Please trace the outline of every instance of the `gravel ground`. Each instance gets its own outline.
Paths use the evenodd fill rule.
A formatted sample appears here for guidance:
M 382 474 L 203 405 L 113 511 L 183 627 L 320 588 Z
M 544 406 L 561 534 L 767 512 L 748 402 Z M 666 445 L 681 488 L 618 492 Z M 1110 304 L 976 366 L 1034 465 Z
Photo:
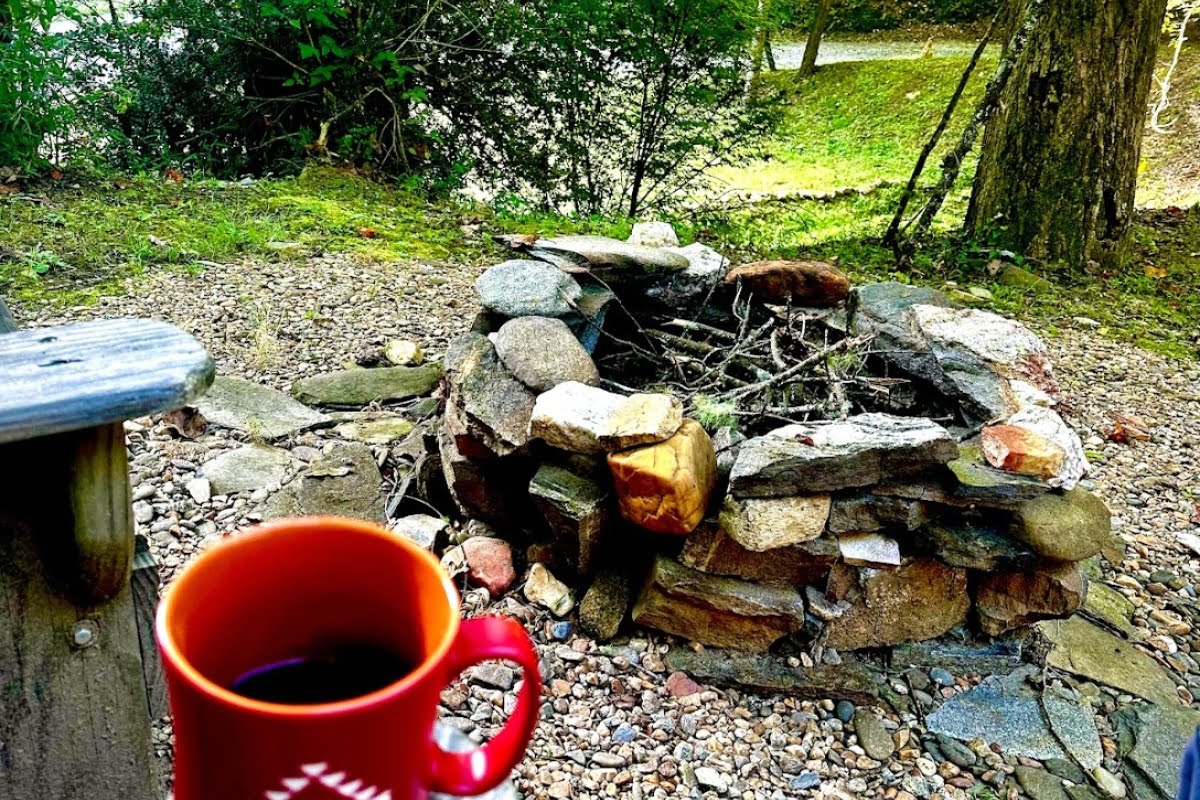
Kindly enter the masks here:
M 1003 797 L 1023 794 L 1007 776 L 1022 762 L 986 749 L 948 755 L 929 745 L 921 720 L 929 705 L 975 684 L 979 676 L 909 674 L 894 685 L 918 699 L 911 714 L 741 693 L 667 681 L 665 637 L 634 638 L 599 646 L 522 601 L 516 591 L 494 603 L 478 590 L 465 595 L 467 610 L 501 611 L 525 619 L 543 657 L 545 703 L 537 737 L 514 779 L 524 796 L 540 798 L 791 797 L 964 797 L 977 780 L 995 784 Z M 1123 562 L 1104 565 L 1105 580 L 1136 603 L 1135 624 L 1144 631 L 1145 648 L 1200 695 L 1200 666 L 1187 654 L 1200 648 L 1189 623 L 1200 579 L 1195 555 L 1177 536 L 1199 533 L 1197 502 L 1200 443 L 1200 365 L 1168 361 L 1078 328 L 1048 340 L 1065 390 L 1065 414 L 1097 457 L 1090 480 L 1111 508 L 1126 549 Z M 296 264 L 245 264 L 209 269 L 202 277 L 162 272 L 144 279 L 130 295 L 54 314 L 18 307 L 13 312 L 26 328 L 94 317 L 145 316 L 169 319 L 205 342 L 221 371 L 286 389 L 292 379 L 334 367 L 393 337 L 413 338 L 435 357 L 474 314 L 473 272 L 354 263 L 336 256 Z M 224 531 L 254 522 L 267 492 L 225 497 L 194 497 L 186 487 L 200 463 L 239 442 L 219 430 L 194 441 L 178 440 L 151 419 L 131 424 L 129 438 L 138 529 L 149 536 L 165 578 Z M 495 731 L 516 697 L 508 674 L 492 670 L 466 676 L 444 694 L 443 717 L 476 740 Z M 1075 687 L 1096 712 L 1109 768 L 1118 771 L 1107 716 L 1129 698 L 1105 689 Z M 877 716 L 895 752 L 876 760 L 860 746 L 851 714 Z M 1153 439 L 1121 445 L 1104 439 L 1113 411 L 1137 415 L 1151 426 Z M 324 434 L 306 434 L 291 444 L 300 459 L 315 454 Z M 159 725 L 155 738 L 165 769 L 170 761 L 170 725 Z

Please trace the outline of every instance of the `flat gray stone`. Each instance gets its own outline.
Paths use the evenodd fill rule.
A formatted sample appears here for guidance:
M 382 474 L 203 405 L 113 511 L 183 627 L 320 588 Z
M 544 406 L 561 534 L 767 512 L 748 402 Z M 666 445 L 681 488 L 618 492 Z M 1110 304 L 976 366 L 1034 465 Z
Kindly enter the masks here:
M 789 425 L 743 443 L 730 475 L 730 492 L 738 497 L 775 497 L 873 485 L 888 477 L 899 477 L 933 469 L 958 456 L 957 444 L 945 428 L 928 419 L 872 413 L 860 415 L 828 424 L 801 424 Z
M 1177 706 L 1180 702 L 1177 695 L 1175 679 L 1155 661 L 1126 642 L 1079 617 L 1046 621 L 1037 624 L 1037 630 L 1051 642 L 1051 648 L 1046 659 L 1048 665 L 1121 690 L 1161 705 Z
M 606 237 L 586 235 L 569 235 L 538 239 L 527 251 L 536 258 L 547 258 L 558 264 L 567 263 L 582 268 L 620 278 L 630 278 L 651 276 L 661 273 L 684 270 L 690 265 L 687 258 L 664 248 L 642 246 Z
M 588 354 L 594 353 L 603 331 L 609 308 L 616 298 L 615 292 L 592 282 L 582 288 L 582 296 L 576 304 L 576 309 L 560 318 L 564 321 Z
M 698 652 L 686 647 L 674 647 L 667 655 L 665 661 L 670 670 L 684 672 L 698 682 L 734 687 L 741 691 L 748 689 L 773 694 L 784 694 L 804 698 L 845 700 L 858 705 L 873 704 L 879 697 L 883 678 L 860 664 L 849 660 L 838 666 L 791 667 L 785 658 L 769 654 L 752 655 L 729 650 L 706 648 Z
M 1004 677 L 990 676 L 969 691 L 953 696 L 925 719 L 929 732 L 968 742 L 976 738 L 1001 745 L 1005 754 L 1037 759 L 1064 758 L 1065 754 L 1044 720 L 1038 696 L 1025 682 L 1023 670 Z
M 222 454 L 202 465 L 198 474 L 209 481 L 213 493 L 219 495 L 255 490 L 281 484 L 288 476 L 295 461 L 288 451 L 280 448 L 258 444 L 251 444 Z
M 382 477 L 370 448 L 363 444 L 351 442 L 336 442 L 329 445 L 329 450 L 269 499 L 264 509 L 264 518 L 271 519 L 288 516 L 333 515 L 352 517 L 380 522 L 384 521 L 384 498 L 382 490 Z
M 595 364 L 581 343 L 562 320 L 544 317 L 526 316 L 507 321 L 492 338 L 499 359 L 514 377 L 536 392 L 544 392 L 563 382 L 573 381 L 593 386 L 599 385 L 600 377 Z
M 1126 714 L 1132 714 L 1135 742 L 1127 757 L 1156 789 L 1168 798 L 1177 797 L 1179 790 L 1180 771 L 1185 750 L 1200 723 L 1200 711 L 1188 708 L 1147 705 L 1140 705 Z
M 1103 751 L 1090 706 L 1068 696 L 1059 695 L 1055 691 L 1048 689 L 1042 697 L 1042 704 L 1051 729 L 1076 762 L 1089 771 L 1102 764 Z
M 269 387 L 232 377 L 218 376 L 209 390 L 195 401 L 195 406 L 208 422 L 217 426 L 234 430 L 265 440 L 274 440 L 330 423 L 329 417 L 306 406 L 281 392 Z
M 569 275 L 551 264 L 533 260 L 510 260 L 489 268 L 476 280 L 475 287 L 485 308 L 508 317 L 537 316 L 558 317 L 572 311 L 571 305 L 580 299 L 582 291 L 578 283 Z
M 448 526 L 445 519 L 426 514 L 413 514 L 396 520 L 390 524 L 390 529 L 426 550 L 433 550 L 439 536 Z
M 960 457 L 951 461 L 948 465 L 952 478 L 952 494 L 955 501 L 1005 509 L 1016 509 L 1025 501 L 1036 499 L 1048 493 L 1052 487 L 1041 479 L 992 468 L 985 463 L 979 448 L 972 445 L 965 445 L 960 448 Z
M 293 395 L 302 402 L 320 406 L 361 407 L 376 402 L 400 401 L 429 394 L 436 388 L 442 377 L 442 366 L 436 362 L 414 367 L 361 368 L 332 372 L 298 380 L 292 387 Z

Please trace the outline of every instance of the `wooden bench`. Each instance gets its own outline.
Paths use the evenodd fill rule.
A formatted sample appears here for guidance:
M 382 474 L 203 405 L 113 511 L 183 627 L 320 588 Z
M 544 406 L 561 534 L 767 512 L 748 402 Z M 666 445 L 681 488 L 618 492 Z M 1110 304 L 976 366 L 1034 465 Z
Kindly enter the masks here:
M 131 572 L 136 555 L 123 420 L 183 406 L 209 387 L 214 364 L 198 341 L 167 323 L 144 320 L 107 320 L 16 332 L 11 317 L 0 300 L 0 527 L 0 798 L 18 800 L 151 800 L 161 797 L 150 739 L 151 712 L 144 671 L 154 652 L 150 625 L 137 626 Z M 157 590 L 143 574 L 142 594 Z

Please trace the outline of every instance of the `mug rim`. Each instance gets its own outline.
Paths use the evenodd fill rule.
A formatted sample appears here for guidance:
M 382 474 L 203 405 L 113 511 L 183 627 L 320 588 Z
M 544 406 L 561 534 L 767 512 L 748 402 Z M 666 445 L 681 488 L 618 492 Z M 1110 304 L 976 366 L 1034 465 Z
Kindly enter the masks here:
M 259 524 L 221 542 L 192 561 L 167 588 L 158 605 L 155 626 L 156 639 L 166 661 L 192 686 L 213 700 L 247 711 L 293 718 L 336 715 L 362 710 L 402 694 L 423 680 L 440 664 L 444 662 L 459 631 L 461 601 L 457 589 L 434 556 L 414 543 L 376 523 L 348 517 L 323 515 L 294 517 Z M 436 647 L 414 669 L 398 680 L 369 693 L 339 701 L 305 704 L 283 704 L 249 698 L 221 685 L 207 677 L 184 656 L 171 632 L 168 620 L 174 609 L 176 590 L 190 582 L 194 567 L 207 561 L 235 556 L 237 551 L 251 546 L 262 537 L 292 530 L 314 528 L 334 528 L 383 540 L 402 549 L 437 575 L 451 610 L 449 621 Z

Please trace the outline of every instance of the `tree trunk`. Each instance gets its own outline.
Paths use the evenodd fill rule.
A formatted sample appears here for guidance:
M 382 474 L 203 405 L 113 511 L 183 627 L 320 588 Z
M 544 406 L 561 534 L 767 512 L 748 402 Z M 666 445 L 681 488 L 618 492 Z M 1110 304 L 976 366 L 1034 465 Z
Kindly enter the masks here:
M 1132 215 L 1141 137 L 1166 0 L 1048 0 L 1041 24 L 1037 25 L 1019 59 L 986 130 L 966 222 L 968 230 L 1033 257 L 1078 268 L 1090 261 L 1108 265 L 1120 259 Z
M 758 28 L 756 32 L 752 54 L 752 74 L 756 77 L 761 73 L 764 59 L 770 48 L 769 39 L 770 31 L 774 23 L 772 16 L 772 8 L 773 0 L 759 0 L 758 7 Z M 773 63 L 773 55 L 771 59 Z
M 819 49 L 828 20 L 832 0 L 819 0 L 818 6 L 807 41 L 799 73 L 801 77 L 811 75 L 815 70 Z

